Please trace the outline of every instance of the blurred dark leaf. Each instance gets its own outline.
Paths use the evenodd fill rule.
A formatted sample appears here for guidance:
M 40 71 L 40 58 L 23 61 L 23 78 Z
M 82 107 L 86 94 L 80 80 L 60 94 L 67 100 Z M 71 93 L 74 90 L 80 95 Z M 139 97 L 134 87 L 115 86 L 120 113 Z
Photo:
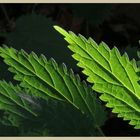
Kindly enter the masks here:
M 7 33 L 4 34 L 7 40 L 7 42 L 6 44 L 11 46 L 17 49 L 21 49 L 21 48 L 27 51 L 28 52 L 34 51 L 35 53 L 40 54 L 42 53 L 47 56 L 47 58 L 53 57 L 55 59 L 60 63 L 65 62 L 69 67 L 76 68 L 76 66 L 71 56 L 71 52 L 67 49 L 67 46 L 65 42 L 59 34 L 53 29 L 53 25 L 58 24 L 56 23 L 51 21 L 51 19 L 45 17 L 45 16 L 33 14 L 29 14 L 31 15 L 26 15 L 22 16 L 16 20 L 15 26 L 16 26 L 13 32 Z
M 71 105 L 67 103 L 54 100 L 49 100 L 48 102 L 44 101 L 41 102 L 42 106 L 41 104 L 43 110 L 38 119 L 39 120 L 35 122 L 29 121 L 31 122 L 24 122 L 24 125 L 21 130 L 22 130 L 20 134 L 21 136 L 25 135 L 26 136 L 30 135 L 31 136 L 73 136 L 95 136 L 99 135 L 97 131 L 97 130 L 94 129 L 91 118 L 88 117 L 83 114 L 78 110 Z

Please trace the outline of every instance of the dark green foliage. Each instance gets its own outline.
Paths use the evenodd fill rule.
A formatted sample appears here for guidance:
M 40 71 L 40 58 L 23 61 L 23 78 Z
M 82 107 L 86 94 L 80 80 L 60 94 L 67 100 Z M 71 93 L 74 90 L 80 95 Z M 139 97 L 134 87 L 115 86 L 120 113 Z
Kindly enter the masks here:
M 0 135 L 4 135 L 8 136 L 9 135 L 14 136 L 18 135 L 21 136 L 52 136 L 79 136 L 100 135 L 100 133 L 94 127 L 94 125 L 92 119 L 83 114 L 75 108 L 70 105 L 70 104 L 63 102 L 59 102 L 55 100 L 47 100 L 36 99 L 28 95 L 28 97 L 25 92 L 21 97 L 20 99 L 18 95 L 14 96 L 12 95 L 14 94 L 18 94 L 24 91 L 19 88 L 20 87 L 15 87 L 12 85 L 5 82 L 1 82 L 1 88 L 7 88 L 9 92 L 2 92 L 5 91 L 1 89 L 0 100 L 1 110 L 2 108 L 3 112 L 1 112 L 0 125 Z M 27 110 L 35 108 L 38 113 L 37 115 L 33 114 L 34 115 Z M 7 97 L 12 100 L 10 101 L 9 99 L 10 106 L 8 106 L 8 102 L 5 102 Z M 26 108 L 27 109 L 22 109 L 21 105 L 22 105 L 23 101 L 24 99 L 24 104 Z M 5 98 L 2 98 L 2 95 L 5 95 Z M 79 121 L 81 123 L 77 124 L 75 124 Z M 16 92 L 12 92 L 13 89 Z M 13 103 L 16 101 L 16 104 Z M 30 106 L 26 105 L 30 104 Z M 2 107 L 3 104 L 3 108 Z
M 48 100 L 47 102 L 44 100 L 40 100 L 39 104 L 40 103 L 42 110 L 39 115 L 38 117 L 34 118 L 31 120 L 22 120 L 22 124 L 18 127 L 15 127 L 11 125 L 10 126 L 5 124 L 6 125 L 1 125 L 0 129 L 1 131 L 1 135 L 6 135 L 17 136 L 15 135 L 22 136 L 96 136 L 101 135 L 98 130 L 94 129 L 94 125 L 91 119 L 85 115 L 83 114 L 75 108 L 70 105 L 70 104 L 62 102 L 59 102 L 55 100 Z M 12 131 L 8 134 L 9 133 L 4 131 Z M 81 122 L 79 123 L 77 125 L 77 122 Z M 7 120 L 5 117 L 5 121 Z M 4 129 L 3 131 L 1 130 Z
M 60 102 L 54 100 L 50 100 L 47 102 L 43 102 L 43 105 L 41 105 L 47 107 L 43 109 L 41 117 L 42 119 L 41 121 L 42 125 L 42 129 L 40 130 L 44 130 L 44 128 L 48 128 L 49 135 L 56 136 L 95 136 L 102 135 L 97 131 L 99 130 L 94 129 L 94 125 L 91 119 L 85 115 L 80 112 L 80 111 L 73 107 L 69 104 L 68 103 Z M 46 122 L 46 124 L 43 123 Z M 42 133 L 41 136 L 43 133 L 42 131 Z M 80 123 L 77 123 L 78 122 Z
M 40 53 L 47 54 L 48 58 L 52 57 L 58 61 L 60 63 L 64 62 L 64 61 L 69 64 L 69 67 L 73 67 L 76 66 L 72 63 L 71 53 L 65 46 L 67 45 L 61 37 L 60 38 L 57 32 L 53 29 L 53 25 L 57 23 L 53 22 L 50 18 L 47 18 L 44 16 L 33 13 L 34 14 L 30 14 L 22 16 L 17 19 L 15 23 L 15 29 L 11 32 L 6 33 L 2 34 L 6 37 L 6 43 L 10 46 L 15 46 L 13 47 L 17 49 L 21 49 L 21 48 L 28 52 L 34 51 L 35 52 L 38 54 L 42 54 Z

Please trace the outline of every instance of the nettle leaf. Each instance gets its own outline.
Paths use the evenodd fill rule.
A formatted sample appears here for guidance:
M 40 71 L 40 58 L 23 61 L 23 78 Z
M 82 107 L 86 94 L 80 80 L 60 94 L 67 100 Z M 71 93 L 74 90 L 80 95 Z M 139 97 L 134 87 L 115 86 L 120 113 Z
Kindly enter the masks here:
M 23 91 L 19 86 L 15 86 L 11 83 L 8 83 L 4 81 L 0 81 L 0 110 L 1 110 L 5 111 L 4 116 L 4 118 L 1 118 L 1 120 L 5 125 L 8 124 L 13 123 L 10 125 L 17 126 L 18 126 L 20 121 L 20 120 L 25 119 L 30 119 L 37 116 L 37 110 L 31 106 L 35 104 L 33 100 L 30 98 L 28 96 L 28 100 L 24 98 L 22 97 L 26 95 Z M 37 109 L 37 104 L 36 107 Z M 30 99 L 30 102 L 29 100 Z
M 44 55 L 40 55 L 40 57 L 38 57 L 33 51 L 31 54 L 27 54 L 24 50 L 18 51 L 12 48 L 5 47 L 1 47 L 0 50 L 0 56 L 4 57 L 4 62 L 10 66 L 10 71 L 16 73 L 15 77 L 13 78 L 21 82 L 21 86 L 27 88 L 31 90 L 31 93 L 34 93 L 35 95 L 44 99 L 48 98 L 48 96 L 53 98 L 56 99 L 66 101 L 70 103 L 74 106 L 79 109 L 84 113 L 92 117 L 93 121 L 93 122 L 97 128 L 102 125 L 103 125 L 106 117 L 105 118 L 105 113 L 99 101 L 96 97 L 95 93 L 93 93 L 91 87 L 87 86 L 85 82 L 83 81 L 81 82 L 79 75 L 74 75 L 73 71 L 71 70 L 68 71 L 66 66 L 65 64 L 59 65 L 53 59 L 47 60 Z
M 118 113 L 118 117 L 123 117 L 124 120 L 129 120 L 131 125 L 135 125 L 135 128 L 138 129 L 140 128 L 140 87 L 138 83 L 139 79 L 139 78 L 136 72 L 138 71 L 135 60 L 130 61 L 126 53 L 125 54 L 121 56 L 117 48 L 115 46 L 112 50 L 103 42 L 101 42 L 98 46 L 90 37 L 89 39 L 85 39 L 82 35 L 77 36 L 72 32 L 67 32 L 61 28 L 55 25 L 55 29 L 63 35 L 65 36 L 65 40 L 69 43 L 69 49 L 73 51 L 74 53 L 73 58 L 77 60 L 78 62 L 78 66 L 84 68 L 83 73 L 87 75 L 88 76 L 87 81 L 94 84 L 92 88 L 96 91 L 103 94 L 100 97 L 100 99 L 108 103 L 105 105 L 110 108 L 113 108 L 111 112 Z

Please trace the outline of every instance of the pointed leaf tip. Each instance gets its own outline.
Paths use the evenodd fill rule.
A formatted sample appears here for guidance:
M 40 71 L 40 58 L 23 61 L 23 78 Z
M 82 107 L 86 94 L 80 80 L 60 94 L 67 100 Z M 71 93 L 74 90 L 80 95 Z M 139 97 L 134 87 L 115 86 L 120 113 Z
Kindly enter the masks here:
M 68 31 L 66 31 L 60 27 L 56 25 L 52 26 L 54 27 L 54 29 L 64 36 L 66 36 L 64 37 L 68 36 L 70 35 L 66 32 Z

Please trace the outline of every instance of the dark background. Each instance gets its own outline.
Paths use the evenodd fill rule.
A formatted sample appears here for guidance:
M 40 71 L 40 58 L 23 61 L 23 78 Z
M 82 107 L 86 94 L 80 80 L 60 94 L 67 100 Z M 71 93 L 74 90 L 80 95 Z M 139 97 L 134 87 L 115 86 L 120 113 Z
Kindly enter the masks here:
M 80 33 L 86 37 L 91 37 L 98 43 L 102 41 L 106 42 L 109 46 L 111 48 L 115 46 L 122 52 L 127 51 L 130 57 L 137 59 L 137 54 L 135 53 L 139 50 L 140 28 L 140 4 L 0 4 L 0 44 L 6 44 L 13 47 L 17 49 L 23 49 L 29 52 L 32 51 L 39 54 L 44 53 L 48 58 L 52 57 L 56 59 L 58 63 L 65 62 L 68 66 L 73 68 L 75 72 L 79 73 L 82 71 L 76 67 L 76 63 L 71 57 L 71 52 L 66 48 L 67 43 L 63 40 L 62 36 L 57 33 L 53 28 L 53 25 L 58 25 L 62 27 L 67 30 L 70 30 L 76 33 Z M 123 121 L 122 119 L 116 118 L 116 115 L 111 113 L 109 109 L 109 118 L 106 122 L 102 129 L 106 136 L 140 136 L 140 130 L 133 129 L 133 126 L 129 126 L 127 121 Z M 0 79 L 12 80 L 11 75 L 6 70 L 7 68 L 0 58 L 1 69 L 0 72 Z M 86 78 L 82 75 L 79 75 L 84 79 Z

